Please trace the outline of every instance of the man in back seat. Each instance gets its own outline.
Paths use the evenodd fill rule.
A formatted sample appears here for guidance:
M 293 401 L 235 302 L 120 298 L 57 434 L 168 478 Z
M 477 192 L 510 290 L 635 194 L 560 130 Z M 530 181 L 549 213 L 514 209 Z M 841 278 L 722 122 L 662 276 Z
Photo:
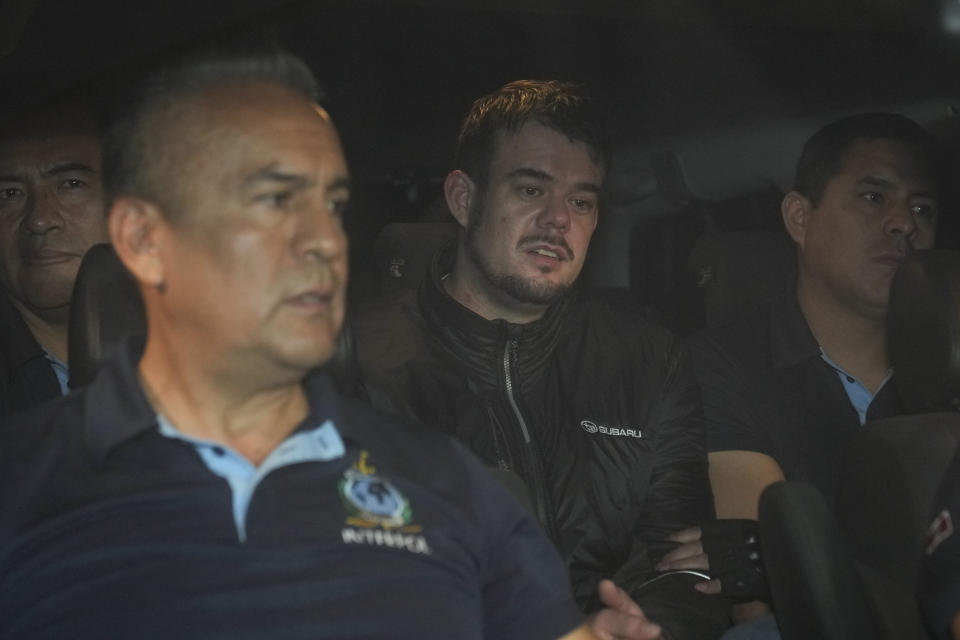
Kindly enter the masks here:
M 795 288 L 759 308 L 744 321 L 694 336 L 690 341 L 703 394 L 711 479 L 719 518 L 756 518 L 758 499 L 765 486 L 784 478 L 811 482 L 833 500 L 844 437 L 868 420 L 902 412 L 887 355 L 885 321 L 890 284 L 898 265 L 912 250 L 932 247 L 937 223 L 940 159 L 934 139 L 916 123 L 898 114 L 871 113 L 844 118 L 820 129 L 805 145 L 797 167 L 793 190 L 783 198 L 781 209 L 784 226 L 796 245 L 798 272 Z
M 82 257 L 91 245 L 108 240 L 102 197 L 99 123 L 86 105 L 74 100 L 34 113 L 0 127 L 0 327 L 0 421 L 11 414 L 67 392 L 67 342 L 70 302 L 73 285 Z
M 577 598 L 586 611 L 595 611 L 605 599 L 596 597 L 601 578 L 614 578 L 671 640 L 716 638 L 728 624 L 725 603 L 694 590 L 695 577 L 673 575 L 645 584 L 656 576 L 655 564 L 674 544 L 666 539 L 673 532 L 711 517 L 711 508 L 698 393 L 684 346 L 674 336 L 631 315 L 616 312 L 603 301 L 575 288 L 598 217 L 608 156 L 603 131 L 591 100 L 577 87 L 559 82 L 515 81 L 475 101 L 460 130 L 456 170 L 447 175 L 444 187 L 447 206 L 460 227 L 456 243 L 439 252 L 421 288 L 372 305 L 355 318 L 354 327 L 362 373 L 370 396 L 379 403 L 462 440 L 489 465 L 517 472 L 529 489 L 537 516 L 566 559 Z

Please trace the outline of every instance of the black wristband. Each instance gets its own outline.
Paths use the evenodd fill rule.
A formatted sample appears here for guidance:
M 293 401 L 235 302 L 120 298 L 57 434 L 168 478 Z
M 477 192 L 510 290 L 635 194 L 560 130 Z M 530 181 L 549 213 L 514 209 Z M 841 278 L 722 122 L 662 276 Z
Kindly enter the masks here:
M 722 594 L 738 601 L 763 600 L 769 601 L 769 592 L 763 569 L 759 532 L 756 521 L 745 519 L 726 519 L 706 522 L 701 527 L 701 542 L 704 552 L 708 556 L 711 575 L 721 581 Z

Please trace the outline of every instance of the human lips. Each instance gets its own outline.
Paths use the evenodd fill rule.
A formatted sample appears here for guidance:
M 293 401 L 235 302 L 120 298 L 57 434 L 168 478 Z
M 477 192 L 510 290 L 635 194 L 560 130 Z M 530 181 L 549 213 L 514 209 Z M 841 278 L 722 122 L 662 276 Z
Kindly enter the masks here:
M 526 243 L 522 245 L 522 250 L 529 254 L 539 256 L 558 261 L 573 260 L 572 252 L 565 242 L 560 244 L 535 240 L 536 241 Z
M 27 250 L 22 253 L 22 261 L 27 266 L 39 267 L 53 265 L 73 260 L 80 257 L 75 253 L 48 248 L 37 248 Z
M 888 266 L 897 267 L 906 259 L 907 254 L 899 251 L 893 251 L 889 252 L 884 252 L 878 255 L 874 259 L 875 261 Z
M 325 311 L 330 309 L 335 301 L 336 295 L 335 287 L 321 287 L 305 289 L 285 299 L 285 303 L 294 307 L 309 311 Z

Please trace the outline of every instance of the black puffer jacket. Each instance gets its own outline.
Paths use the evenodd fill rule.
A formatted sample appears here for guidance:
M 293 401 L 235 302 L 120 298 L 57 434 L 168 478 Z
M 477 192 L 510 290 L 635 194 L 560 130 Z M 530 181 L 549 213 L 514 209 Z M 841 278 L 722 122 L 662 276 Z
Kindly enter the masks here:
M 668 332 L 610 308 L 605 302 L 574 292 L 550 307 L 541 320 L 525 325 L 486 320 L 458 304 L 442 290 L 440 278 L 446 260 L 442 253 L 418 292 L 406 292 L 363 311 L 353 320 L 361 372 L 369 397 L 377 405 L 400 412 L 462 440 L 489 465 L 516 471 L 530 488 L 537 514 L 568 564 L 576 598 L 587 611 L 597 608 L 596 583 L 610 576 L 635 597 L 650 618 L 663 625 L 671 638 L 705 639 L 718 636 L 726 624 L 725 603 L 694 591 L 690 579 L 666 578 L 641 589 L 660 557 L 674 545 L 664 540 L 668 533 L 709 519 L 712 511 L 698 389 L 682 343 Z

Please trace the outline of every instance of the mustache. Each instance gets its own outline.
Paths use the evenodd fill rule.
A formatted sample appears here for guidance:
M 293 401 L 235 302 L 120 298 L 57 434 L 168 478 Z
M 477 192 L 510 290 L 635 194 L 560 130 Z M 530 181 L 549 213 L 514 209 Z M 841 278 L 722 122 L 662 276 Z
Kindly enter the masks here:
M 531 245 L 544 244 L 548 244 L 561 250 L 565 255 L 568 260 L 572 261 L 574 258 L 574 253 L 562 235 L 538 234 L 522 238 L 519 243 L 520 248 L 523 249 Z

